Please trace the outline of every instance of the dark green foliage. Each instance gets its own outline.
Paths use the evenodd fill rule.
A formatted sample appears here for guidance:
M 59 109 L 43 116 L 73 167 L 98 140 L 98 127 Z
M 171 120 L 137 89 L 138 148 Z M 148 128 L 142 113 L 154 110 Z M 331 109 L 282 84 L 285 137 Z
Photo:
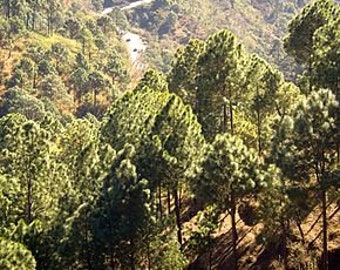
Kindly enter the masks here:
M 199 57 L 197 63 L 198 67 L 197 86 L 197 102 L 198 100 L 197 110 L 198 120 L 202 125 L 203 133 L 208 141 L 212 141 L 216 134 L 225 132 L 228 129 L 233 135 L 234 131 L 234 108 L 239 96 L 242 77 L 242 71 L 239 67 L 244 59 L 244 54 L 243 47 L 238 42 L 235 36 L 230 32 L 226 30 L 222 30 L 212 35 L 206 40 L 204 51 Z M 227 120 L 229 127 L 227 129 Z
M 197 229 L 192 232 L 188 241 L 188 248 L 190 251 L 194 251 L 198 254 L 202 254 L 208 251 L 209 255 L 209 268 L 213 267 L 212 266 L 212 251 L 216 243 L 215 239 L 214 239 L 212 234 L 218 227 L 218 220 L 220 211 L 216 211 L 215 207 L 211 205 L 207 207 L 202 211 L 198 212 L 196 226 L 197 224 Z
M 137 166 L 140 170 L 142 176 L 150 180 L 157 177 L 159 168 L 149 167 L 154 165 L 147 162 L 145 158 L 158 160 L 162 160 L 170 166 L 177 168 L 182 178 L 185 171 L 196 157 L 203 142 L 200 133 L 200 127 L 190 109 L 184 105 L 178 97 L 172 94 L 144 89 L 144 91 L 128 92 L 121 98 L 115 102 L 103 126 L 102 131 L 103 137 L 107 141 L 116 149 L 122 149 L 126 142 L 133 144 L 136 150 L 138 157 L 142 158 L 142 163 L 137 162 Z M 170 170 L 173 174 L 178 172 Z
M 17 88 L 13 88 L 8 90 L 5 94 L 1 103 L 0 110 L 0 116 L 4 116 L 10 113 L 17 113 L 21 114 L 25 116 L 29 119 L 36 120 L 41 120 L 44 116 L 46 114 L 44 105 L 42 101 Z
M 230 269 L 238 269 L 239 231 L 238 215 L 249 227 L 262 222 L 261 243 L 268 244 L 274 241 L 282 248 L 277 255 L 286 269 L 296 267 L 286 262 L 296 254 L 290 243 L 295 238 L 308 247 L 301 224 L 314 206 L 321 205 L 323 248 L 322 268 L 327 270 L 328 230 L 327 204 L 329 195 L 336 197 L 339 184 L 339 106 L 331 90 L 339 97 L 339 29 L 338 8 L 332 1 L 317 1 L 309 5 L 291 23 L 285 45 L 288 52 L 309 69 L 303 80 L 310 86 L 310 96 L 301 96 L 299 88 L 285 80 L 281 72 L 255 54 L 248 54 L 230 30 L 221 30 L 204 40 L 192 39 L 189 44 L 178 49 L 166 75 L 150 68 L 135 85 L 135 74 L 130 72 L 131 65 L 124 59 L 125 49 L 118 40 L 122 30 L 130 27 L 126 16 L 165 39 L 171 33 L 182 34 L 175 27 L 186 20 L 182 3 L 162 0 L 127 11 L 116 8 L 109 15 L 93 17 L 90 12 L 82 12 L 82 7 L 101 11 L 102 4 L 95 0 L 73 3 L 67 11 L 60 1 L 5 0 L 0 5 L 0 53 L 9 58 L 0 60 L 1 73 L 0 145 L 0 269 L 184 269 L 192 258 L 209 255 L 209 268 L 219 267 L 213 257 L 221 224 L 221 215 L 228 213 L 231 219 L 231 260 Z M 291 3 L 284 4 L 274 1 L 273 7 L 290 13 L 295 9 Z M 241 213 L 247 206 L 252 207 L 252 218 L 247 217 Z M 280 45 L 278 40 L 272 47 L 279 60 Z M 272 22 L 278 22 L 274 14 L 269 14 L 265 19 Z M 240 2 L 233 1 L 230 9 L 240 9 Z M 306 266 L 298 258 L 294 261 L 300 266 Z M 318 86 L 331 89 L 316 91 Z M 299 229 L 299 237 L 293 235 Z
M 151 195 L 148 186 L 148 181 L 144 179 L 138 179 L 136 168 L 130 161 L 130 156 L 133 157 L 135 151 L 132 147 L 127 145 L 122 151 L 118 153 L 117 160 L 118 164 L 113 165 L 108 177 L 104 181 L 102 191 L 95 209 L 93 226 L 93 230 L 94 237 L 98 243 L 102 243 L 99 254 L 108 254 L 105 256 L 113 258 L 108 262 L 112 265 L 117 264 L 124 268 L 133 268 L 142 263 L 138 261 L 141 256 L 137 256 L 146 250 L 146 243 L 142 240 L 148 231 L 148 225 L 152 220 L 152 216 Z M 104 260 L 101 265 L 105 264 Z
M 333 1 L 329 0 L 319 0 L 313 2 L 304 8 L 302 12 L 295 17 L 289 24 L 289 34 L 285 40 L 285 48 L 288 53 L 294 57 L 297 62 L 303 64 L 310 65 L 310 61 L 313 54 L 313 35 L 318 29 L 326 24 L 330 21 L 336 18 L 338 10 L 337 5 Z
M 197 63 L 199 55 L 203 52 L 204 46 L 204 42 L 200 40 L 190 40 L 188 44 L 184 47 L 179 48 L 176 52 L 171 67 L 168 77 L 169 89 L 170 92 L 173 92 L 180 96 L 186 104 L 190 104 L 194 111 L 196 112 L 198 104 L 197 95 L 197 90 L 196 77 L 198 73 L 198 67 Z
M 293 112 L 292 117 L 285 118 L 277 134 L 277 141 L 274 149 L 277 163 L 290 180 L 296 181 L 296 185 L 302 190 L 306 189 L 311 190 L 318 196 L 319 201 L 322 206 L 322 217 L 323 221 L 322 228 L 323 250 L 324 255 L 321 261 L 322 269 L 328 269 L 328 248 L 327 244 L 328 240 L 327 209 L 327 193 L 332 186 L 338 186 L 338 172 L 337 168 L 338 160 L 338 147 L 337 142 L 338 130 L 336 125 L 338 116 L 338 103 L 331 91 L 322 89 L 316 92 L 312 92 L 306 99 L 301 101 Z
M 156 71 L 157 70 L 150 69 L 144 74 L 143 78 L 141 78 L 138 84 L 135 88 L 135 91 L 141 91 L 149 89 L 151 89 L 154 91 L 162 91 L 167 92 L 168 90 L 168 86 L 166 81 L 164 75 Z
M 178 17 L 175 12 L 170 11 L 165 20 L 160 26 L 158 30 L 158 34 L 161 36 L 168 34 L 175 26 L 176 22 L 177 24 L 177 19 Z
M 143 91 L 129 92 L 114 103 L 102 128 L 103 139 L 116 149 L 122 149 L 126 143 L 132 144 L 136 151 L 136 155 L 133 160 L 136 165 L 138 174 L 141 179 L 145 178 L 149 180 L 150 189 L 154 193 L 158 192 L 159 196 L 163 188 L 167 189 L 168 193 L 173 195 L 175 202 L 175 211 L 178 233 L 178 240 L 181 245 L 181 236 L 180 209 L 178 190 L 184 185 L 189 172 L 200 157 L 201 149 L 204 144 L 203 138 L 201 134 L 200 126 L 197 121 L 190 108 L 185 106 L 181 100 L 176 96 L 167 92 L 154 91 L 144 88 Z M 158 205 L 159 215 L 163 216 L 162 207 L 162 202 L 158 199 Z
M 19 243 L 8 240 L 0 237 L 0 268 L 6 270 L 22 270 L 20 269 L 32 270 L 36 269 L 36 263 L 30 251 L 23 245 Z
M 233 260 L 232 269 L 237 269 L 237 257 L 236 253 L 238 236 L 236 225 L 236 212 L 237 206 L 241 199 L 248 196 L 254 196 L 269 186 L 272 186 L 271 170 L 267 171 L 260 161 L 256 153 L 253 149 L 248 149 L 238 137 L 227 134 L 222 135 L 217 135 L 212 144 L 206 147 L 204 157 L 202 161 L 201 169 L 195 179 L 196 180 L 193 184 L 196 195 L 208 204 L 216 204 L 217 209 L 222 212 L 226 211 L 230 214 L 232 227 L 232 240 Z
M 39 85 L 39 89 L 42 97 L 46 97 L 54 101 L 61 101 L 66 102 L 64 103 L 70 102 L 71 98 L 69 94 L 67 93 L 67 89 L 63 82 L 61 81 L 60 77 L 53 74 L 45 76 L 42 80 Z
M 111 51 L 109 55 L 107 62 L 104 68 L 103 67 L 103 71 L 111 77 L 113 82 L 114 83 L 118 82 L 123 84 L 123 85 L 129 81 L 129 77 L 126 66 L 122 60 L 123 60 L 119 55 L 119 53 L 115 51 Z
M 339 44 L 340 40 L 339 33 L 340 20 L 337 19 L 332 21 L 320 28 L 316 32 L 314 36 L 313 43 L 314 54 L 313 61 L 313 76 L 315 85 L 319 87 L 323 87 L 331 89 L 336 96 L 338 101 L 340 97 L 340 90 L 339 83 L 340 79 L 339 74 L 340 67 L 339 54 Z
M 337 118 L 337 111 L 338 105 L 333 94 L 328 90 L 320 90 L 317 92 L 313 92 L 305 99 L 298 104 L 291 117 L 288 116 L 284 119 L 276 137 L 279 144 L 276 145 L 275 151 L 278 155 L 278 161 L 284 172 L 291 178 L 293 177 L 305 181 L 309 181 L 310 177 L 314 177 L 310 173 L 320 169 L 312 164 L 322 163 L 323 169 L 327 171 L 332 168 L 332 164 L 336 162 L 336 138 L 337 130 L 336 126 Z M 319 181 L 327 181 L 323 184 L 331 180 L 329 174 L 326 178 L 325 176 Z M 286 159 L 281 159 L 282 155 Z

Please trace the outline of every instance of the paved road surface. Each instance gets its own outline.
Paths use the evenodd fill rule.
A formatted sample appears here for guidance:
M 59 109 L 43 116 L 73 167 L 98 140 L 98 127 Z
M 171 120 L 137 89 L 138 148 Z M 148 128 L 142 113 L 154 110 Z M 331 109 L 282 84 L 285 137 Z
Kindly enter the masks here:
M 136 68 L 139 69 L 144 69 L 145 65 L 140 61 L 138 59 L 140 55 L 147 47 L 140 36 L 137 34 L 131 32 L 127 32 L 122 35 L 122 37 L 123 41 L 127 44 L 128 50 L 130 57 L 131 61 Z M 132 9 L 145 4 L 149 4 L 155 0 L 141 0 L 132 3 L 128 5 L 121 8 L 121 10 L 127 10 Z M 103 9 L 102 14 L 106 14 L 110 13 L 113 9 L 113 7 Z
M 131 60 L 134 64 L 136 62 L 141 52 L 145 51 L 146 47 L 147 47 L 144 43 L 141 37 L 137 34 L 130 32 L 128 32 L 122 35 L 123 41 L 125 41 L 127 45 Z
M 152 2 L 155 0 L 139 0 L 141 1 L 137 1 L 130 4 L 129 5 L 122 8 L 120 9 L 122 10 L 126 10 L 131 9 L 137 7 L 141 5 L 147 4 Z
M 153 2 L 155 0 L 139 0 L 141 1 L 137 1 L 130 4 L 121 8 L 121 10 L 127 10 L 132 9 L 139 6 Z M 111 12 L 114 8 L 115 7 L 108 7 L 110 8 L 105 8 L 102 12 L 102 14 L 107 14 Z

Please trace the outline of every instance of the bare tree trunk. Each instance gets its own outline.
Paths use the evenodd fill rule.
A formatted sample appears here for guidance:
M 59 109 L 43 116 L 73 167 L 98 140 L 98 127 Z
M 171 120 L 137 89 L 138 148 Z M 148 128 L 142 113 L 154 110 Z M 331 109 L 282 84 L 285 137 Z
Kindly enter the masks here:
M 26 209 L 27 213 L 27 222 L 28 224 L 32 222 L 32 191 L 33 187 L 31 178 L 29 177 L 28 176 L 27 185 L 27 204 Z
M 37 75 L 36 74 L 36 70 L 32 71 L 34 72 L 33 77 L 33 89 L 36 89 L 36 79 Z
M 323 249 L 322 266 L 322 270 L 328 270 L 328 247 L 327 243 L 328 239 L 327 234 L 328 236 L 327 229 L 328 231 L 327 220 L 327 197 L 326 190 L 322 190 L 322 216 L 323 234 Z
M 210 244 L 209 249 L 209 270 L 212 270 L 212 248 Z
M 236 206 L 235 201 L 233 195 L 231 195 L 231 207 L 230 211 L 232 230 L 232 268 L 233 270 L 237 270 L 238 268 L 237 248 L 237 243 L 238 237 L 236 223 Z
M 232 95 L 231 88 L 230 86 L 229 93 L 229 107 L 230 119 L 230 123 L 231 135 L 234 135 L 233 117 L 233 113 L 232 100 Z
M 30 15 L 28 11 L 26 14 L 26 27 L 28 30 L 29 26 L 29 21 Z
M 32 21 L 32 30 L 35 31 L 35 24 L 36 16 L 35 12 L 36 12 L 34 8 L 33 12 Z
M 158 188 L 158 207 L 161 220 L 163 217 L 163 212 L 162 197 L 162 193 L 161 195 L 162 191 L 161 183 L 160 181 Z
M 281 220 L 281 225 L 283 236 L 283 256 L 284 266 L 284 270 L 288 270 L 288 260 L 287 243 L 287 231 L 286 224 L 285 220 Z
M 82 42 L 82 53 L 85 57 L 85 39 L 83 39 Z
M 51 21 L 50 17 L 51 19 L 50 11 L 48 11 L 47 24 L 47 35 L 50 36 L 50 28 L 51 26 L 50 27 Z
M 95 110 L 96 105 L 96 101 L 97 97 L 96 89 L 94 89 L 93 92 L 93 96 L 94 100 L 93 105 Z
M 225 102 L 223 105 L 223 131 L 222 129 L 223 133 L 226 133 L 227 127 L 227 107 Z
M 167 191 L 167 201 L 168 211 L 168 215 L 172 214 L 171 213 L 171 199 L 170 190 L 168 186 Z
M 310 57 L 308 65 L 308 69 L 309 81 L 309 93 L 311 93 L 313 88 L 312 75 L 312 58 Z
M 88 236 L 89 228 L 89 223 L 87 219 L 86 224 L 86 230 L 85 234 L 86 242 L 86 257 L 88 269 L 91 270 L 93 269 L 91 259 L 91 251 L 89 245 L 89 234 Z
M 256 107 L 257 121 L 257 131 L 258 147 L 258 153 L 260 157 L 262 151 L 261 140 L 261 125 L 260 110 L 259 105 L 258 103 Z M 259 92 L 258 87 L 257 85 L 257 96 L 259 96 Z
M 131 248 L 132 251 L 129 257 L 130 257 L 130 268 L 131 270 L 135 270 L 136 268 L 136 261 L 135 254 L 136 256 L 135 252 L 136 248 L 135 250 L 135 242 L 133 238 L 130 238 Z
M 261 129 L 260 114 L 260 110 L 258 110 L 257 115 L 257 123 L 258 127 L 257 125 L 258 137 L 258 153 L 260 156 L 262 151 L 261 140 Z
M 10 13 L 11 7 L 10 0 L 6 0 L 6 18 L 9 19 L 11 14 Z
M 147 269 L 150 270 L 151 270 L 151 242 L 150 244 L 151 240 L 149 239 L 150 237 L 150 228 L 149 230 L 148 242 L 147 251 L 147 266 L 148 264 Z
M 301 223 L 300 215 L 298 214 L 297 213 L 297 218 L 296 222 L 300 235 L 302 239 L 303 244 L 304 244 L 306 243 L 305 238 L 304 232 L 303 231 L 301 225 L 302 221 Z
M 177 186 L 174 190 L 175 209 L 176 221 L 177 229 L 177 233 L 178 241 L 180 245 L 180 246 L 182 250 L 182 236 L 181 219 L 180 206 L 178 193 L 178 189 Z

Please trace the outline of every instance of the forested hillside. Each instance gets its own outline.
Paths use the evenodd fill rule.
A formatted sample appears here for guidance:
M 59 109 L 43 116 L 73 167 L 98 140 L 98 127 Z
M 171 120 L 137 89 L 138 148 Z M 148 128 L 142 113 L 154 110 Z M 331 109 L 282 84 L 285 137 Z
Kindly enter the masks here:
M 129 82 L 131 73 L 126 49 L 117 35 L 116 28 L 112 18 L 108 16 L 97 16 L 95 12 L 95 6 L 83 4 L 86 1 L 37 1 L 12 1 L 8 0 L 1 3 L 0 53 L 1 57 L 0 66 L 0 89 L 3 97 L 0 115 L 5 115 L 10 112 L 18 112 L 37 120 L 47 112 L 60 115 L 60 120 L 65 117 L 69 119 L 71 115 L 84 116 L 89 112 L 97 116 L 101 116 L 117 94 L 125 89 Z
M 310 2 L 310 0 L 291 0 L 287 1 L 275 0 L 270 1 L 250 0 L 194 0 L 190 1 L 180 0 L 175 1 L 167 0 L 155 0 L 148 4 L 143 5 L 125 12 L 131 27 L 143 35 L 150 45 L 146 57 L 152 66 L 167 72 L 172 58 L 173 52 L 179 45 L 184 45 L 192 38 L 204 39 L 219 29 L 227 28 L 237 36 L 249 51 L 256 53 L 271 63 L 279 67 L 289 80 L 295 80 L 294 74 L 299 68 L 284 51 L 282 39 L 287 33 L 287 24 L 302 7 Z M 105 5 L 120 7 L 134 1 L 105 1 Z
M 56 1 L 4 0 L 0 5 L 0 269 L 11 270 L 118 269 L 150 269 L 313 270 L 334 270 L 340 268 L 340 109 L 339 105 L 340 93 L 340 5 L 333 0 L 301 1 L 240 1 L 208 0 L 178 1 L 156 0 L 131 7 L 132 1 L 103 1 L 92 0 Z M 147 51 L 130 50 L 126 33 L 133 33 L 147 41 Z M 144 65 L 137 67 L 131 53 Z M 102 11 L 105 7 L 115 5 L 112 9 Z M 146 64 L 154 68 L 144 71 Z

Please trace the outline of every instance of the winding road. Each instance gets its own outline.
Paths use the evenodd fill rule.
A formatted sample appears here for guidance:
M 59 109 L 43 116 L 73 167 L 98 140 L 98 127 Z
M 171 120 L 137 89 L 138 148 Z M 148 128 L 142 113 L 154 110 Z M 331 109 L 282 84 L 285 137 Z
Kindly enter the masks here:
M 126 10 L 131 9 L 137 7 L 141 5 L 152 3 L 155 0 L 139 0 L 141 1 L 137 1 L 130 4 L 129 5 L 122 8 L 120 9 L 122 10 Z
M 122 37 L 124 41 L 127 45 L 131 61 L 134 65 L 138 60 L 139 56 L 141 52 L 145 51 L 146 47 L 147 47 L 145 43 L 143 41 L 141 37 L 137 34 L 130 32 L 128 32 L 124 34 L 123 33 Z
M 145 64 L 140 61 L 139 60 L 140 54 L 146 50 L 147 46 L 146 44 L 141 37 L 141 36 L 135 33 L 129 32 L 127 32 L 122 34 L 122 38 L 125 43 L 126 43 L 130 57 L 132 63 L 134 67 L 141 70 L 145 68 Z M 155 0 L 141 0 L 132 3 L 126 6 L 120 8 L 122 11 L 132 9 L 142 5 L 148 4 L 153 2 Z M 110 7 L 104 9 L 101 14 L 104 15 L 110 13 L 114 8 L 115 7 Z
M 132 9 L 139 6 L 146 4 L 148 4 L 154 1 L 155 0 L 139 0 L 141 1 L 136 1 L 132 3 L 131 3 L 128 5 L 121 8 L 121 10 L 127 10 Z M 111 12 L 114 8 L 115 7 L 108 7 L 110 8 L 105 8 L 102 13 L 103 14 L 107 14 Z

